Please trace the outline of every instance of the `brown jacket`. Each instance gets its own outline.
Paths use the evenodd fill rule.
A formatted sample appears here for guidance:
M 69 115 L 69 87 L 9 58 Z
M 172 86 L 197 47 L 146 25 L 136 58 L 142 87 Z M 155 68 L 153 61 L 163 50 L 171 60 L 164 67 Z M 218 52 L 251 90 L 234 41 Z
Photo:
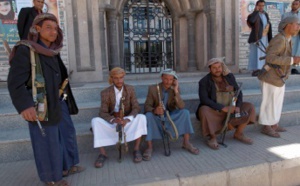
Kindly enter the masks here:
M 153 85 L 149 86 L 148 92 L 145 104 L 145 113 L 148 112 L 153 112 L 154 109 L 159 105 L 159 101 L 158 94 L 157 85 Z M 168 89 L 169 96 L 168 99 L 167 106 L 166 108 L 170 111 L 172 111 L 176 109 L 183 109 L 185 105 L 182 99 L 181 98 L 179 93 L 175 95 L 175 93 L 173 89 Z M 160 94 L 162 97 L 162 83 L 159 83 Z
M 279 87 L 283 86 L 284 84 L 283 79 L 284 81 L 289 78 L 288 77 L 290 73 L 291 64 L 292 56 L 291 41 L 290 41 L 285 37 L 284 32 L 278 34 L 270 41 L 269 45 L 266 50 L 266 64 L 271 64 L 278 65 L 282 74 L 286 74 L 286 76 L 285 77 L 281 79 L 277 69 L 272 67 L 271 67 L 269 71 L 258 76 L 259 79 L 266 82 Z
M 100 117 L 109 122 L 114 118 L 113 114 L 115 105 L 116 103 L 116 97 L 114 89 L 113 85 L 101 91 L 101 103 L 99 115 Z M 125 112 L 125 116 L 131 116 L 135 117 L 139 112 L 140 111 L 140 107 L 136 97 L 134 87 L 130 85 L 125 84 L 123 87 L 123 92 L 122 94 L 124 98 L 125 96 L 124 104 Z

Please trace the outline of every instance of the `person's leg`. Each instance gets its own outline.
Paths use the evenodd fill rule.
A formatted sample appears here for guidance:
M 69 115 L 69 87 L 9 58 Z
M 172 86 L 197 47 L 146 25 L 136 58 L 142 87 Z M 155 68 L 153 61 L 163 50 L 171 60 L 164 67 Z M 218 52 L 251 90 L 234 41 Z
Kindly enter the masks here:
M 60 143 L 62 148 L 63 154 L 63 170 L 69 170 L 74 166 L 79 163 L 79 156 L 77 142 L 76 136 L 76 132 L 72 119 L 71 119 L 67 105 L 65 101 L 61 101 L 62 118 L 58 125 L 60 136 Z M 84 171 L 81 168 L 79 172 Z
M 62 180 L 63 168 L 62 162 L 63 162 L 62 156 L 62 152 L 59 140 L 59 130 L 57 125 L 49 126 L 42 126 L 45 130 L 46 136 L 42 136 L 39 128 L 37 124 L 29 122 L 29 129 L 33 152 L 36 165 L 38 174 L 41 181 L 46 183 L 49 182 L 57 182 Z
M 107 155 L 104 147 L 100 147 L 99 150 L 99 154 L 97 158 L 98 159 L 96 159 L 94 164 L 95 168 L 102 168 L 104 165 L 105 160 L 107 159 Z

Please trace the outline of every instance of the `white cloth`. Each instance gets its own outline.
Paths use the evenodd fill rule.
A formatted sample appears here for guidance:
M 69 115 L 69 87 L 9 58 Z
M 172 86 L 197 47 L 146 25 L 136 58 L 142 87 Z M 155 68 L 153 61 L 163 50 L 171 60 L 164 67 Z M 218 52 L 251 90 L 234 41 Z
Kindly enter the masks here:
M 122 96 L 123 90 L 123 86 L 121 90 L 118 90 L 114 85 L 114 89 L 116 97 L 116 102 L 114 110 L 115 112 L 119 112 L 120 104 L 120 100 Z
M 281 87 L 277 87 L 265 82 L 261 82 L 262 98 L 262 100 L 260 108 L 259 118 L 258 123 L 262 125 L 273 125 L 278 124 L 281 116 L 282 109 L 284 98 L 285 88 L 285 84 Z
M 116 132 L 116 125 L 118 124 L 112 124 L 99 117 L 97 117 L 92 119 L 91 123 L 92 123 L 93 132 L 94 136 L 94 148 L 102 147 L 106 146 L 115 145 L 118 141 L 118 132 Z M 124 132 L 125 130 L 126 137 L 126 141 L 129 142 L 134 140 L 142 136 L 143 135 L 147 135 L 147 126 L 146 119 L 145 115 L 141 114 L 138 114 L 138 115 L 125 125 Z M 132 117 L 133 116 L 128 116 L 130 117 L 124 117 L 124 119 Z M 124 143 L 124 135 L 123 138 L 122 143 Z

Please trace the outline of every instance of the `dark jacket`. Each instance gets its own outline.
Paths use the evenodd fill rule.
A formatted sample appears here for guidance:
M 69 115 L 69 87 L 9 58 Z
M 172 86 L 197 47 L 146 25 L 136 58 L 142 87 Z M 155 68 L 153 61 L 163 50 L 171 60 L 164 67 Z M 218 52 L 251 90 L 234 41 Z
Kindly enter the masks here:
M 31 80 L 31 71 L 30 50 L 27 46 L 21 45 L 17 47 L 16 52 L 14 56 L 10 62 L 11 67 L 9 72 L 7 81 L 8 85 L 8 88 L 13 104 L 18 112 L 19 113 L 28 108 L 34 106 L 34 102 L 32 97 L 31 88 L 27 86 L 27 82 Z M 49 57 L 41 54 L 39 54 L 40 61 L 43 73 L 45 80 L 47 97 L 48 111 L 48 115 L 49 121 L 42 123 L 52 125 L 57 123 L 60 121 L 62 113 L 61 112 L 61 106 L 59 98 L 59 88 L 64 79 L 68 77 L 66 68 L 61 59 L 59 55 L 53 57 Z M 78 110 L 69 84 L 66 88 L 67 98 L 67 103 L 69 108 L 70 114 L 77 114 Z
M 26 7 L 21 9 L 19 15 L 18 14 L 18 19 L 17 26 L 20 39 L 21 40 L 27 39 L 29 31 L 30 28 L 33 22 L 33 21 L 38 14 L 38 13 L 34 7 Z
M 197 114 L 200 107 L 205 105 L 211 107 L 211 108 L 216 110 L 221 111 L 225 106 L 216 102 L 216 89 L 215 84 L 210 73 L 209 73 L 199 81 L 199 88 L 198 92 L 200 101 L 196 114 L 196 115 L 198 119 L 198 114 Z M 233 74 L 231 73 L 230 73 L 226 76 L 224 76 L 227 82 L 234 87 L 234 91 L 238 90 L 239 87 Z M 236 104 L 237 107 L 241 107 L 243 101 L 242 98 L 243 96 L 241 91 L 238 97 Z
M 251 32 L 248 41 L 248 43 L 253 43 L 257 41 L 262 38 L 263 29 L 263 24 L 261 19 L 259 15 L 259 11 L 254 11 L 254 12 L 249 15 L 248 15 L 247 19 L 247 23 L 250 28 L 251 26 Z M 268 15 L 265 11 L 265 13 L 267 20 L 267 21 L 270 25 L 268 35 L 268 42 L 269 40 L 269 43 L 272 38 L 272 26 Z

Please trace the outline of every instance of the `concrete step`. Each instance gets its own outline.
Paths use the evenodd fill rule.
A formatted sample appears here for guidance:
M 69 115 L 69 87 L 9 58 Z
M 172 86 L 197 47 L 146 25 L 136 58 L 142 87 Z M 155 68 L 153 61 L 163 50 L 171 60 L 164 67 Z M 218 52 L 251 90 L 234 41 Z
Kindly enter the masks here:
M 0 151 L 2 152 L 0 155 L 0 163 L 7 162 L 32 159 L 33 157 L 30 139 L 27 124 L 23 123 L 22 127 L 10 129 L 2 129 L 0 132 Z M 91 126 L 90 121 L 94 116 L 86 122 L 74 122 L 77 134 L 77 140 L 80 153 L 86 153 L 95 152 L 95 149 L 93 149 L 93 135 L 89 130 Z M 298 103 L 293 104 L 285 105 L 283 111 L 280 122 L 280 125 L 284 127 L 295 126 L 300 126 L 300 111 Z M 194 113 L 191 113 L 191 119 L 194 129 L 195 133 L 191 138 L 201 138 L 201 129 L 200 122 L 196 118 Z M 261 126 L 255 125 L 249 125 L 245 130 L 246 135 L 250 132 L 259 132 Z M 258 113 L 258 108 L 256 108 L 256 112 Z M 109 147 L 113 149 L 116 147 Z
M 83 103 L 96 101 L 100 100 L 100 92 L 104 89 L 109 86 L 107 82 L 98 82 L 100 83 L 76 84 L 72 85 L 73 93 L 75 97 L 78 104 Z M 159 78 L 155 78 L 153 79 L 131 80 L 126 80 L 126 83 L 133 85 L 135 88 L 137 98 L 145 98 L 147 94 L 148 90 L 148 86 L 157 82 L 161 82 Z M 182 95 L 193 94 L 198 94 L 198 82 L 202 77 L 197 76 L 195 77 L 186 77 L 179 79 L 181 93 Z M 237 75 L 237 81 L 243 83 L 243 88 L 242 86 L 243 91 L 260 89 L 260 85 L 259 81 L 256 77 L 252 77 L 248 75 Z M 0 102 L 3 107 L 13 109 L 13 107 L 11 103 L 11 99 L 9 95 L 6 87 L 0 87 Z M 285 86 L 288 88 L 295 89 L 295 90 L 300 89 L 298 82 L 298 75 L 291 75 Z
M 17 113 L 15 109 L 11 107 L 0 107 L 0 128 L 5 129 L 22 128 L 26 127 L 26 123 Z M 74 116 L 73 115 L 73 119 L 74 123 L 91 122 L 91 118 L 98 116 L 100 104 L 100 97 L 97 101 L 81 103 L 78 103 L 79 109 L 79 114 Z M 298 100 L 300 100 L 300 89 L 294 89 L 295 87 L 287 87 L 285 95 L 284 106 L 287 110 L 291 111 L 300 112 L 300 106 L 291 107 L 290 105 L 294 105 L 294 103 L 298 103 Z M 257 89 L 251 89 L 243 91 L 244 96 L 243 100 L 249 102 L 254 103 L 255 107 L 259 108 L 261 101 L 261 91 Z M 185 94 L 181 96 L 185 102 L 186 108 L 192 113 L 196 112 L 199 102 L 198 94 Z M 143 113 L 145 98 L 139 98 L 138 100 L 140 104 L 141 109 L 141 113 Z
M 281 134 L 281 138 L 276 139 L 268 137 L 257 132 L 251 132 L 246 134 L 254 140 L 254 145 L 245 145 L 233 139 L 230 132 L 226 138 L 227 148 L 220 146 L 219 150 L 212 150 L 207 147 L 201 138 L 197 137 L 191 140 L 192 144 L 200 149 L 200 154 L 196 156 L 189 153 L 181 149 L 181 140 L 171 144 L 172 155 L 168 157 L 163 155 L 163 147 L 160 140 L 155 144 L 153 154 L 151 161 L 144 161 L 138 164 L 132 163 L 132 147 L 128 148 L 131 149 L 120 164 L 117 160 L 117 151 L 113 149 L 107 151 L 109 158 L 101 169 L 95 169 L 93 165 L 98 153 L 97 151 L 89 153 L 80 153 L 80 165 L 86 167 L 85 171 L 79 174 L 69 175 L 66 179 L 70 185 L 82 186 L 93 185 L 109 186 L 114 185 L 156 186 L 167 185 L 178 186 L 182 185 L 213 186 L 291 186 L 300 185 L 300 150 L 299 140 L 300 126 L 287 127 L 287 132 Z M 39 181 L 36 170 L 34 160 L 27 160 L 4 163 L 0 163 L 0 180 L 2 185 L 10 186 L 21 185 L 31 186 L 32 185 L 40 186 L 45 185 Z

